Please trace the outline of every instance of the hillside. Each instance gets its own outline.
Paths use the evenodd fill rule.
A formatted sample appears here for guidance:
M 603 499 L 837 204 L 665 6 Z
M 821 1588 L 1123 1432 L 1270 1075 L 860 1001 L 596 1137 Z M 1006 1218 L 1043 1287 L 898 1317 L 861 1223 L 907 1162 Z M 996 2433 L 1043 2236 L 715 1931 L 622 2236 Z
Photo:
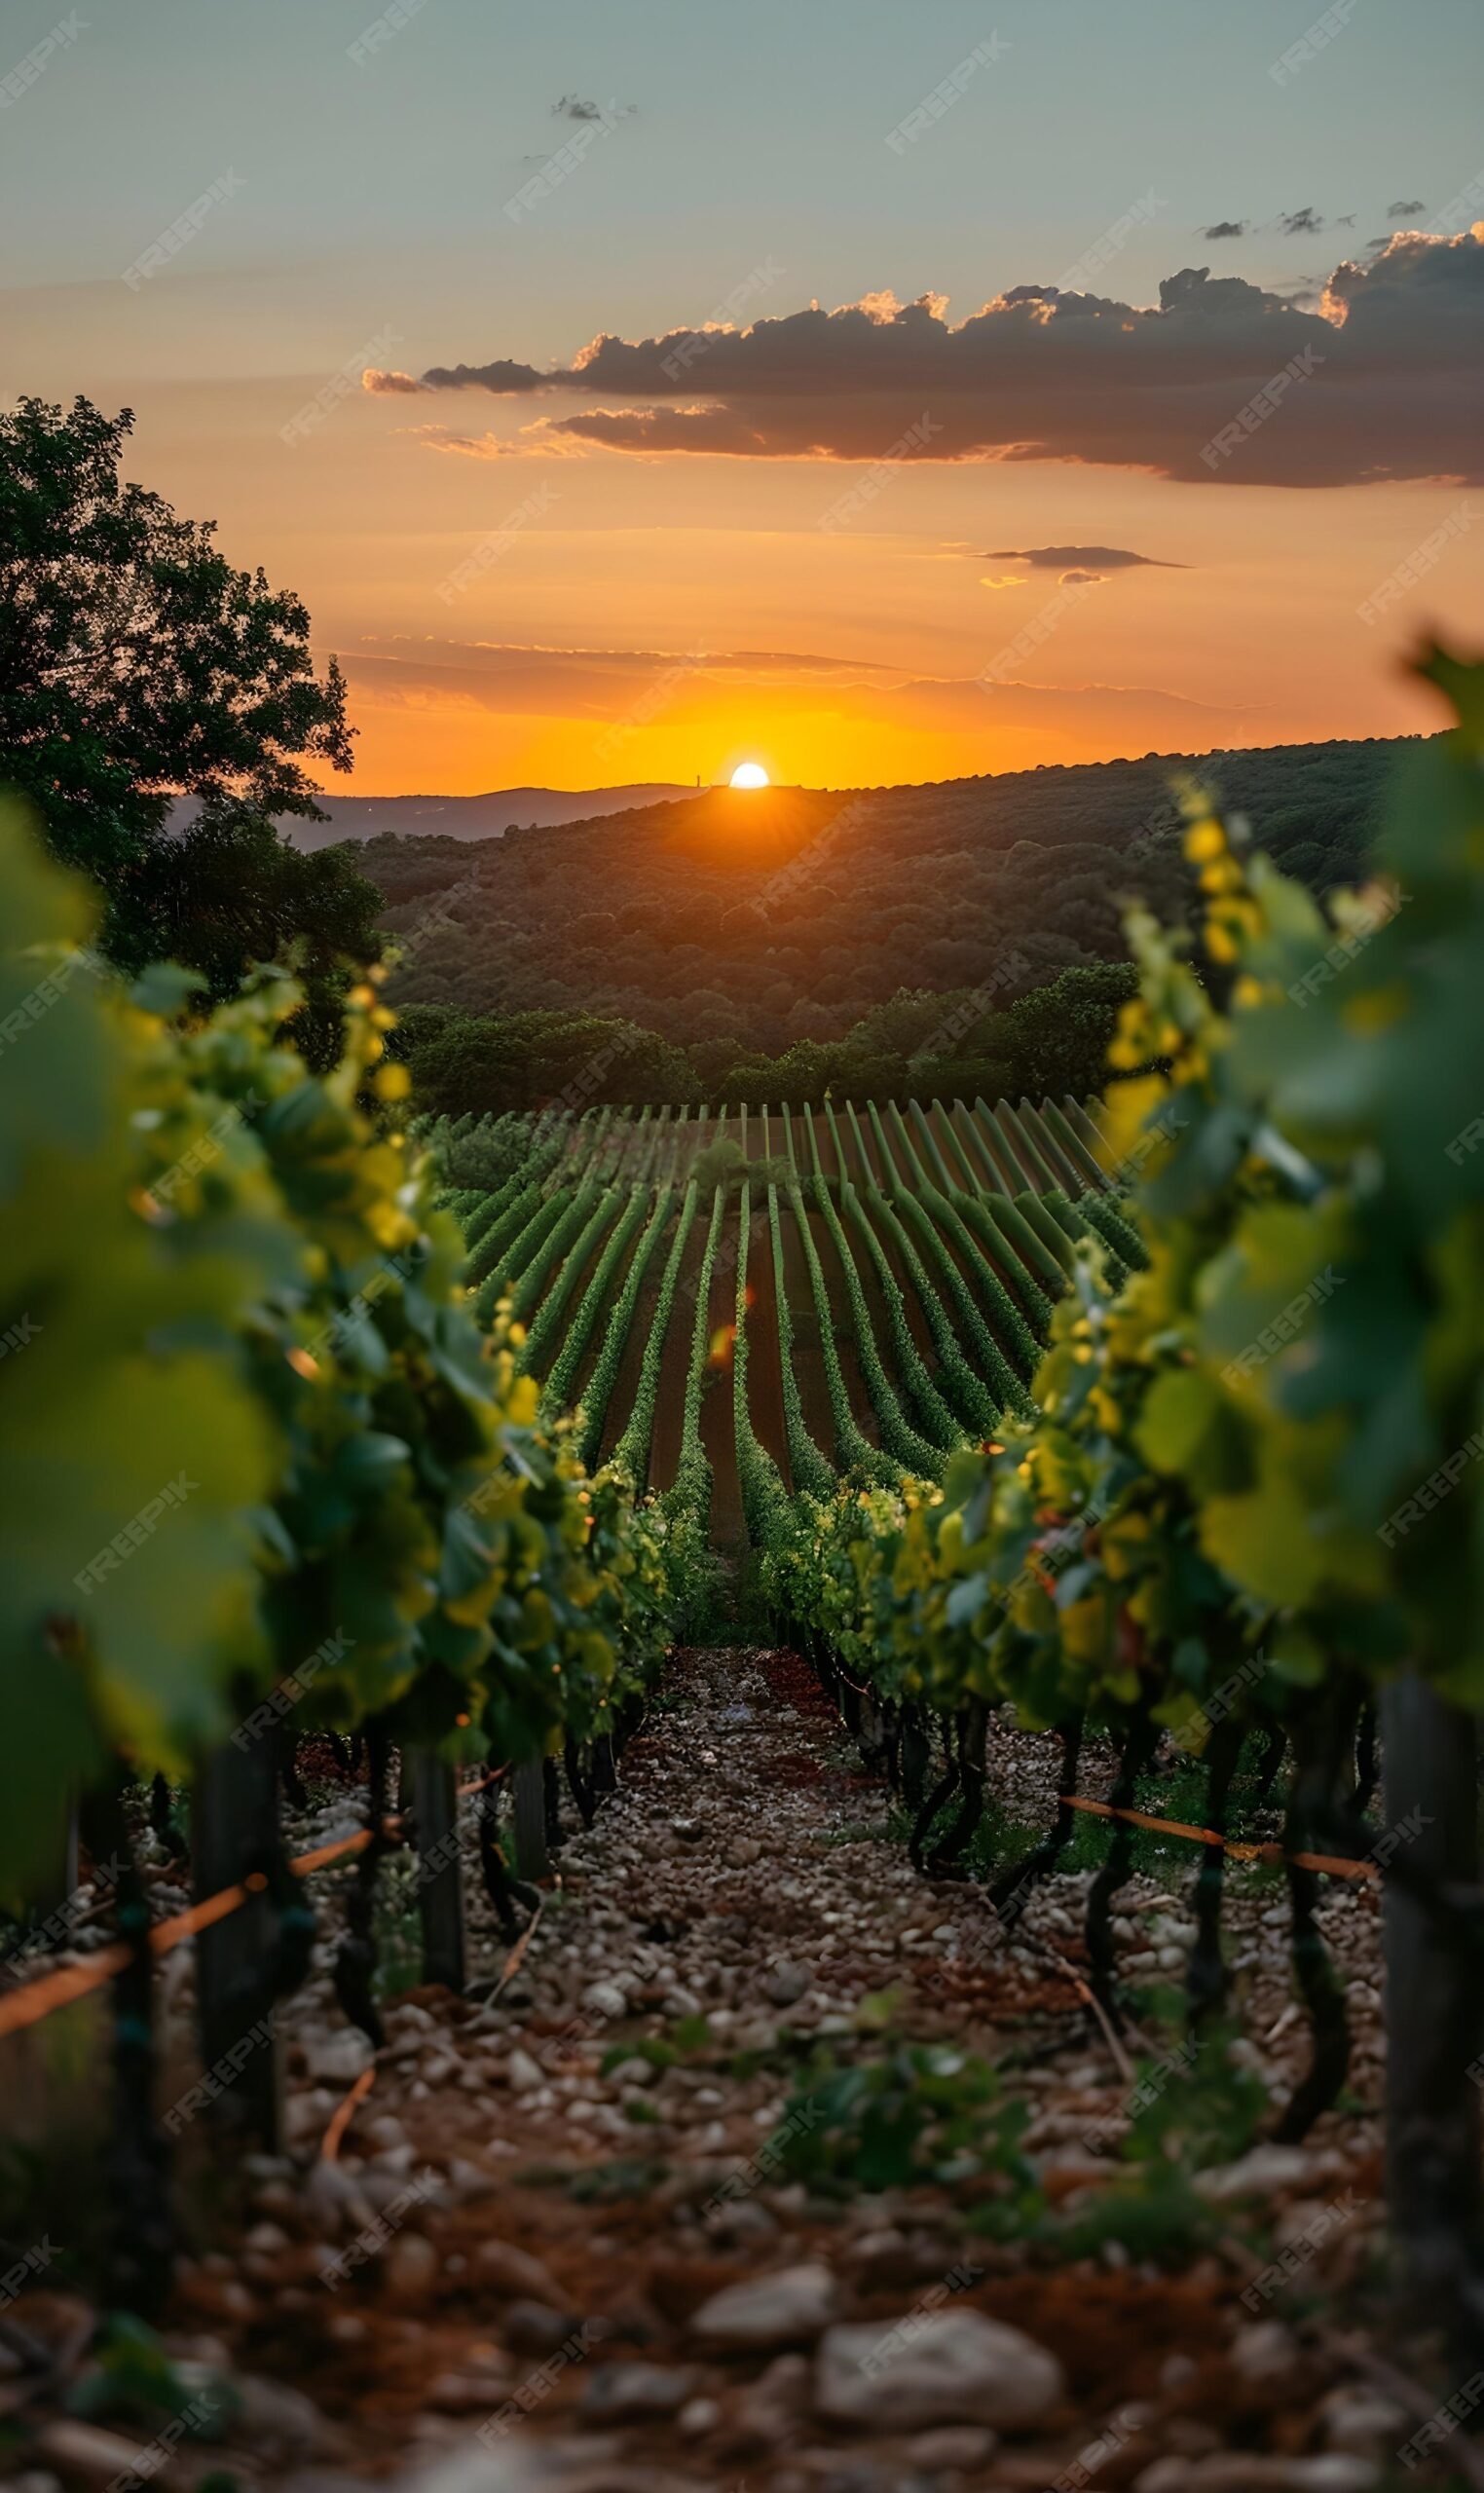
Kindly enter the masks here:
M 722 790 L 508 837 L 470 856 L 455 837 L 371 839 L 356 860 L 386 893 L 388 929 L 414 942 L 394 996 L 485 1014 L 575 1009 L 620 1017 L 678 1040 L 730 1039 L 771 1052 L 801 1038 L 833 1038 L 907 985 L 940 991 L 988 986 L 1008 999 L 1075 963 L 1124 958 L 1120 903 L 1134 891 L 1176 912 L 1190 889 L 1179 848 L 1175 786 L 1186 776 L 1209 782 L 1290 872 L 1318 891 L 1358 875 L 1396 744 L 1380 739 L 1048 768 L 914 787 L 831 793 L 778 790 L 748 797 Z
M 342 841 L 438 836 L 460 841 L 501 838 L 512 825 L 534 828 L 590 819 L 694 796 L 693 789 L 671 783 L 639 783 L 629 786 L 571 791 L 520 786 L 471 795 L 343 796 L 330 792 L 320 798 L 323 821 L 284 816 L 278 826 L 295 848 L 308 853 Z M 185 827 L 200 809 L 196 800 L 179 800 L 171 810 L 171 828 Z

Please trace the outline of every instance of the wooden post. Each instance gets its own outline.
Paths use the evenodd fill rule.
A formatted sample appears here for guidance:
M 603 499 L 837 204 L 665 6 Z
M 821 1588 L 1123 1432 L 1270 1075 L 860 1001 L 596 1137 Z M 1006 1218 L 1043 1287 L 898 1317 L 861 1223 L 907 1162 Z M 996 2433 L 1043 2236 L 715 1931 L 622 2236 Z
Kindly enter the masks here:
M 1413 1672 L 1383 1692 L 1382 1711 L 1387 1836 L 1379 1856 L 1398 1863 L 1399 1875 L 1384 1872 L 1388 2099 L 1387 2162 L 1391 2232 L 1403 2289 L 1424 2319 L 1466 2331 L 1468 2362 L 1481 2359 L 1481 2205 L 1479 2057 L 1484 2045 L 1484 1987 L 1478 1979 L 1477 1944 L 1457 1928 L 1450 1932 L 1412 1884 L 1415 1879 L 1457 1891 L 1476 1888 L 1479 1869 L 1474 1722 Z
M 275 2030 L 272 1972 L 278 1933 L 278 1916 L 267 1891 L 255 1891 L 241 1907 L 197 1935 L 197 1976 L 203 2074 L 212 2091 L 204 2107 L 208 2118 L 236 2138 L 251 2137 L 271 2153 L 279 2150 L 282 2125 L 281 2045 Z M 246 1879 L 272 1860 L 278 1842 L 277 1764 L 274 1739 L 262 1735 L 217 1749 L 204 1763 L 197 1782 L 193 1811 L 194 1894 L 199 1902 Z
M 546 1837 L 544 1780 L 541 1761 L 538 1759 L 516 1767 L 513 1777 L 515 1849 L 517 1874 L 528 1880 L 545 1877 L 549 1870 Z
M 425 1981 L 462 1994 L 465 1984 L 464 1919 L 461 1862 L 458 1840 L 457 1786 L 454 1768 L 430 1749 L 420 1747 L 403 1753 L 403 1784 L 409 1787 L 419 1858 L 418 1887 Z

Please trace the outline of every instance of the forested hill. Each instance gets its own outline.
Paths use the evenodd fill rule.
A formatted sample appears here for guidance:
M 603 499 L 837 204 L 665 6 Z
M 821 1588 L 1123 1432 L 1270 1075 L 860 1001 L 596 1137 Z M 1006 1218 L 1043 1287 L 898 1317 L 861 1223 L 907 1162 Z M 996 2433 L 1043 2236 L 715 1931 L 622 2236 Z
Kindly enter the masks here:
M 1036 769 L 921 786 L 858 792 L 708 792 L 696 798 L 565 826 L 513 832 L 486 848 L 444 837 L 374 839 L 356 848 L 356 862 L 386 893 L 388 925 L 408 944 L 396 997 L 488 1014 L 578 1009 L 626 1019 L 682 1042 L 723 1038 L 772 1052 L 802 1038 L 832 1038 L 904 986 L 946 990 L 993 985 L 1007 999 L 1079 962 L 1125 958 L 1120 904 L 1136 891 L 1169 914 L 1181 911 L 1187 886 L 1173 788 L 1185 776 L 1212 786 L 1249 819 L 1255 838 L 1317 891 L 1358 878 L 1397 741 L 1376 739 Z

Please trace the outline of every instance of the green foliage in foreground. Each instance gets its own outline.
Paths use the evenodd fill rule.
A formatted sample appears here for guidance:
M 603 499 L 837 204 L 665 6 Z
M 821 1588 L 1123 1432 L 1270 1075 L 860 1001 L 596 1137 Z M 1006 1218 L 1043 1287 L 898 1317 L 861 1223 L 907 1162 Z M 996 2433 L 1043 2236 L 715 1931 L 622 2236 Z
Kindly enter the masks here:
M 537 1382 L 516 1376 L 513 1348 L 483 1341 L 460 1296 L 461 1236 L 431 1202 L 432 1169 L 392 1127 L 379 1133 L 357 1101 L 380 1092 L 384 1119 L 408 1087 L 404 1068 L 382 1063 L 388 1015 L 371 985 L 353 991 L 340 1062 L 318 1075 L 282 1039 L 300 1005 L 292 983 L 268 975 L 204 1021 L 190 1011 L 191 974 L 162 967 L 127 991 L 86 950 L 93 919 L 83 890 L 43 861 L 15 810 L 0 818 L 0 1021 L 13 1074 L 0 1090 L 0 1300 L 9 1317 L 0 1387 L 0 1739 L 27 1764 L 0 1831 L 0 1892 L 14 1897 L 58 1845 L 70 1794 L 126 1762 L 182 1778 L 271 1685 L 295 1674 L 298 1724 L 351 1726 L 373 1711 L 458 1753 L 532 1754 L 568 1727 L 583 1734 L 654 1661 L 666 1641 L 671 1599 L 660 1535 L 618 1473 L 584 1479 L 568 1432 L 538 1426 Z

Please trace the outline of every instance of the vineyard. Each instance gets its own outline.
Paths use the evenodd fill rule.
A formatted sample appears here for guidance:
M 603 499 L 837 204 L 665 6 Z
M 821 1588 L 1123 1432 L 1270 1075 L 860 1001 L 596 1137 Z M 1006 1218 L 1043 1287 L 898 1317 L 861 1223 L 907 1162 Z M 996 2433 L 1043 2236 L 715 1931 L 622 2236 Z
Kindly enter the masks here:
M 770 1466 L 785 1489 L 824 1490 L 852 1470 L 890 1485 L 902 1470 L 935 1479 L 954 1448 L 991 1433 L 1006 1413 L 1024 1410 L 1054 1304 L 1073 1271 L 1079 1245 L 1094 1239 L 1119 1276 L 1143 1253 L 1097 1159 L 1100 1137 L 1093 1116 L 1067 1103 L 842 1108 L 561 1113 L 527 1122 L 460 1120 L 428 1137 L 450 1176 L 514 1157 L 499 1186 L 454 1188 L 447 1197 L 470 1246 L 464 1275 L 478 1318 L 511 1318 L 524 1331 L 517 1363 L 540 1385 L 543 1413 L 578 1410 L 577 1447 L 587 1463 L 619 1462 L 635 1484 L 680 1506 L 723 1548 L 743 1539 L 761 1470 Z
M 6 1187 L 4 1728 L 21 1773 L 0 1831 L 0 1882 L 14 1932 L 0 2013 L 18 2101 L 46 2103 L 48 2035 L 107 2005 L 80 2059 L 110 2073 L 105 2177 L 73 2282 L 177 2335 L 176 2414 L 197 2365 L 296 2349 L 407 2424 L 437 2358 L 445 2415 L 478 2416 L 489 2471 L 415 2480 L 513 2487 L 503 2442 L 589 2358 L 588 2315 L 620 2348 L 584 2375 L 583 2431 L 630 2433 L 582 2482 L 724 2482 L 805 2429 L 835 2436 L 802 2481 L 929 2486 L 1147 2483 L 1148 2493 L 1363 2493 L 1448 2444 L 1484 2362 L 1479 1823 L 1484 1188 L 1476 992 L 1484 952 L 1484 678 L 1434 658 L 1460 724 L 1406 756 L 1372 884 L 1324 910 L 1189 790 L 1185 836 L 1215 976 L 1197 976 L 1188 936 L 1130 913 L 1140 993 L 1124 1011 L 1101 1100 L 627 1111 L 568 1100 L 537 1116 L 421 1121 L 375 974 L 351 992 L 339 1063 L 316 1071 L 293 1044 L 302 992 L 275 972 L 205 1013 L 167 965 L 129 986 L 96 971 L 87 901 L 6 822 L 2 1025 L 28 1069 L 0 1096 Z M 1365 2357 L 1395 2419 L 1350 2443 L 1250 2397 L 1295 2273 L 1348 2293 L 1372 2338 L 1382 2327 L 1382 2208 L 1420 2374 Z M 84 2345 L 104 2345 L 77 2399 L 160 2406 L 161 2340 L 14 2327 L 0 2299 L 0 2341 L 39 2416 Z M 21 2284 L 59 2177 L 42 2125 L 5 2180 Z M 85 2467 L 73 2421 L 45 2428 L 66 2481 L 123 2480 Z M 1248 2469 L 1204 2474 L 1203 2398 Z M 555 2189 L 554 2278 L 522 2247 Z M 918 2433 L 872 2476 L 852 2435 Z M 1094 2359 L 1077 2314 L 1096 2294 L 1108 2331 Z M 1353 2361 L 1316 2321 L 1299 2358 Z M 1268 2234 L 1246 2201 L 1290 2189 Z M 241 2251 L 229 2295 L 211 2227 Z M 999 2433 L 1045 2440 L 1008 2467 Z

